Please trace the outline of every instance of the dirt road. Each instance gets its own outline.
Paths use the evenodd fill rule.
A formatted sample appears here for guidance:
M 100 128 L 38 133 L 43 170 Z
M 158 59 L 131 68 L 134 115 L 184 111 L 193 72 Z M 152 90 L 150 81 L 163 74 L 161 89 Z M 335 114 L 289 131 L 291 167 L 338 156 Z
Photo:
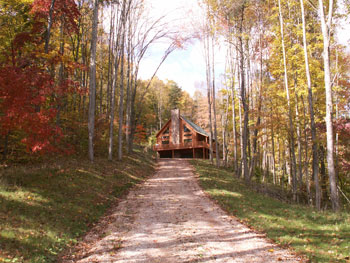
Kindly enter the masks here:
M 184 160 L 160 160 L 158 169 L 156 174 L 136 189 L 129 193 L 128 197 L 115 208 L 115 212 L 102 223 L 104 227 L 91 232 L 86 238 L 79 260 L 73 260 L 80 263 L 91 262 L 116 262 L 120 263 L 143 262 L 151 263 L 155 262 L 164 263 L 220 262 L 300 262 L 301 260 L 289 251 L 278 247 L 229 216 L 210 200 L 206 196 L 200 188 L 190 165 Z

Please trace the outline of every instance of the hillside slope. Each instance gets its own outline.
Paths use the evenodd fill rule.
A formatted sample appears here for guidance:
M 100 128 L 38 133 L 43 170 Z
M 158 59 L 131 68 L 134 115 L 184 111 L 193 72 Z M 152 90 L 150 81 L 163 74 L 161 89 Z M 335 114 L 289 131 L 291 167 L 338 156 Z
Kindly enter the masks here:
M 261 194 L 254 191 L 250 188 L 241 180 L 234 177 L 232 171 L 222 168 L 216 168 L 207 161 L 197 160 L 192 162 L 198 174 L 201 187 L 229 213 L 237 218 L 245 224 L 259 231 L 266 233 L 266 235 L 277 243 L 283 246 L 290 246 L 300 253 L 307 255 L 311 262 L 350 262 L 350 214 L 347 212 L 337 214 L 327 211 L 317 211 L 308 207 L 297 205 L 291 205 Z
M 154 162 L 149 154 L 139 151 L 134 154 L 126 157 L 120 162 L 115 161 L 110 162 L 103 158 L 96 158 L 94 165 L 84 159 L 67 158 L 36 165 L 13 168 L 1 168 L 0 187 L 0 262 L 53 262 L 60 251 L 75 244 L 80 237 L 105 213 L 108 208 L 118 200 L 132 186 L 142 181 L 154 172 Z

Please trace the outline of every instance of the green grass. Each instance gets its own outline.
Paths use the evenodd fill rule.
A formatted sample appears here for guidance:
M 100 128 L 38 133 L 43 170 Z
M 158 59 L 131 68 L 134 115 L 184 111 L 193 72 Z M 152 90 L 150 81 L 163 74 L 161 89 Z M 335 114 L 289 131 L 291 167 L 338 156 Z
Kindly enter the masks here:
M 139 152 L 130 156 L 126 156 L 122 162 L 110 162 L 103 158 L 97 158 L 93 165 L 87 160 L 67 158 L 37 165 L 6 168 L 0 167 L 0 262 L 54 262 L 60 252 L 69 246 L 73 246 L 82 235 L 106 212 L 107 208 L 126 192 L 130 187 L 142 181 L 154 172 L 154 164 L 150 156 Z
M 255 192 L 248 188 L 242 180 L 234 178 L 232 171 L 222 168 L 217 168 L 211 165 L 206 161 L 197 160 L 192 162 L 200 178 L 201 187 L 227 211 L 238 218 L 242 222 L 259 231 L 266 233 L 267 237 L 273 240 L 277 243 L 283 246 L 291 246 L 296 251 L 307 256 L 311 262 L 350 262 L 350 214 L 346 212 L 335 214 L 329 211 L 319 212 L 307 207 L 298 205 L 290 205 Z

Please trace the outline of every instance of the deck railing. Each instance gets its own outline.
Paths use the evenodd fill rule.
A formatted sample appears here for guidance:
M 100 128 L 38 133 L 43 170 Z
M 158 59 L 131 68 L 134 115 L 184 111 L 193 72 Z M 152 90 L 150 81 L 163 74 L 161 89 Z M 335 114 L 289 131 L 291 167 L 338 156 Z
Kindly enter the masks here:
M 171 144 L 173 143 L 167 144 L 157 144 L 154 146 L 154 150 L 156 151 L 169 150 L 186 149 L 197 148 L 205 148 L 209 149 L 209 145 L 207 142 L 203 141 L 194 141 L 196 142 L 191 142 L 176 144 Z M 213 144 L 214 149 L 215 151 L 215 144 Z

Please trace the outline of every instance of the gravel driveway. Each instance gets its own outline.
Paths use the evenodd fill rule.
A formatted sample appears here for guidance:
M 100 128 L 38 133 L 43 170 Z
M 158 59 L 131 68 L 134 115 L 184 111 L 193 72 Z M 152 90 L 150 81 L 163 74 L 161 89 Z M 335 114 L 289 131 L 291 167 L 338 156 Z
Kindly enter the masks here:
M 159 161 L 157 171 L 155 175 L 129 193 L 126 199 L 119 203 L 111 216 L 105 218 L 103 222 L 86 237 L 74 259 L 66 262 L 105 262 L 115 262 L 126 263 L 137 262 L 182 263 L 203 262 L 299 262 L 303 261 L 288 250 L 279 247 L 240 223 L 233 217 L 229 216 L 207 197 L 200 188 L 191 166 L 187 161 L 176 159 L 165 159 Z

